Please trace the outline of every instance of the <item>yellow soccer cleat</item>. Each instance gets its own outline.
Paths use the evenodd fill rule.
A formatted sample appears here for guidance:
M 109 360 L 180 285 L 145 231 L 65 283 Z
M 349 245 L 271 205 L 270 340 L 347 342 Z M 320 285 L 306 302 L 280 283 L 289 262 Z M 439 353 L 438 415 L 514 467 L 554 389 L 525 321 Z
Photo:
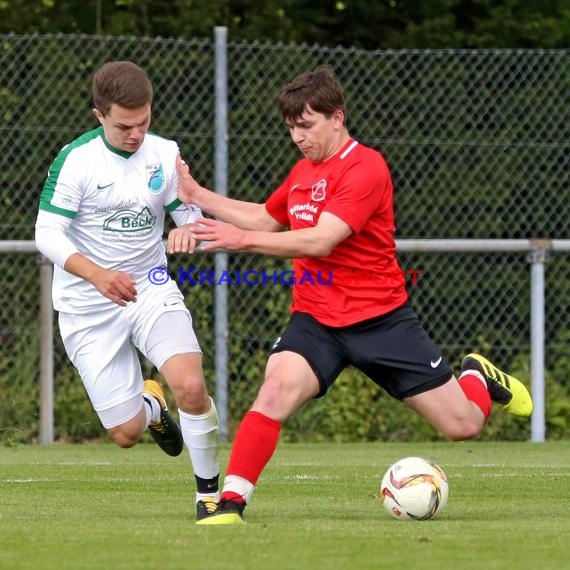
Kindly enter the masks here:
M 501 371 L 488 360 L 479 354 L 472 353 L 465 356 L 462 361 L 461 370 L 475 370 L 480 372 L 484 376 L 491 399 L 502 408 L 514 416 L 523 417 L 528 417 L 532 414 L 533 406 L 531 395 L 523 383 L 517 379 Z

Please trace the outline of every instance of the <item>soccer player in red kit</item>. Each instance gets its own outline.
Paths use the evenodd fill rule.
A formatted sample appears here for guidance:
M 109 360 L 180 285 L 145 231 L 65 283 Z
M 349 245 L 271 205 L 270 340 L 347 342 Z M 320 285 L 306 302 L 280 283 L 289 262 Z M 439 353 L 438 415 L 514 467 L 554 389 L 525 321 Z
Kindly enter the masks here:
M 218 508 L 197 524 L 242 524 L 244 508 L 249 503 L 261 473 L 276 449 L 282 424 L 305 402 L 324 395 L 343 369 L 351 365 L 362 371 L 381 388 L 425 417 L 433 426 L 452 441 L 475 438 L 487 422 L 493 401 L 512 415 L 527 417 L 533 412 L 530 394 L 521 382 L 499 370 L 480 354 L 469 354 L 463 359 L 460 378 L 456 379 L 448 363 L 424 329 L 408 301 L 403 273 L 397 262 L 394 235 L 393 189 L 389 170 L 381 154 L 351 138 L 346 126 L 346 103 L 342 86 L 330 67 L 322 67 L 300 75 L 282 89 L 279 99 L 281 113 L 293 139 L 303 156 L 264 204 L 246 203 L 216 194 L 196 183 L 184 161 L 178 158 L 179 197 L 220 219 L 203 219 L 184 236 L 179 233 L 168 242 L 169 253 L 184 252 L 190 238 L 209 242 L 203 249 L 245 250 L 256 253 L 293 259 L 294 281 L 290 321 L 275 343 L 266 366 L 265 379 L 250 410 L 245 414 L 235 436 Z

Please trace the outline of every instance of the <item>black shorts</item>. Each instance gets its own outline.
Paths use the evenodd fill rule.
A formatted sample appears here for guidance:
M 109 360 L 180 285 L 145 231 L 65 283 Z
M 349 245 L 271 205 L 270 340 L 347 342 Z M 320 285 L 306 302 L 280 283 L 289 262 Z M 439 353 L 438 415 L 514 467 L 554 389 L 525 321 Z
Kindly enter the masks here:
M 345 327 L 336 328 L 322 325 L 307 313 L 294 313 L 281 337 L 275 343 L 271 353 L 289 351 L 299 354 L 308 362 L 318 379 L 320 385 L 319 398 L 324 395 L 343 369 L 351 365 L 363 372 L 393 397 L 399 400 L 422 393 L 446 383 L 453 374 L 449 365 L 423 327 L 410 304 L 407 303 L 387 314 Z

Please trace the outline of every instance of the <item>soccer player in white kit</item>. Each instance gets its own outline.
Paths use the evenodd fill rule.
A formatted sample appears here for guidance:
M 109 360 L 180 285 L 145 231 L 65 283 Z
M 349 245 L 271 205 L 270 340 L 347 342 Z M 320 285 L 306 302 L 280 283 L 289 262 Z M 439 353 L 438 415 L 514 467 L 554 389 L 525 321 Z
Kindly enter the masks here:
M 63 148 L 52 164 L 41 195 L 35 235 L 38 250 L 54 263 L 53 306 L 59 313 L 59 328 L 67 354 L 79 372 L 94 409 L 115 443 L 126 448 L 135 445 L 147 427 L 155 441 L 168 455 L 177 456 L 187 445 L 196 480 L 197 521 L 215 509 L 218 499 L 219 460 L 218 455 L 218 416 L 203 379 L 201 350 L 192 325 L 192 318 L 178 287 L 168 276 L 163 238 L 165 213 L 169 212 L 178 227 L 192 223 L 202 215 L 197 207 L 182 204 L 177 197 L 178 177 L 176 169 L 177 143 L 148 132 L 150 122 L 153 87 L 145 71 L 130 61 L 107 62 L 95 72 L 92 84 L 93 112 L 102 126 L 84 134 Z M 168 412 L 161 385 L 153 380 L 143 380 L 137 349 L 153 363 L 169 385 L 178 407 L 180 427 Z M 192 251 L 195 245 L 177 228 L 170 232 L 170 239 L 184 241 Z

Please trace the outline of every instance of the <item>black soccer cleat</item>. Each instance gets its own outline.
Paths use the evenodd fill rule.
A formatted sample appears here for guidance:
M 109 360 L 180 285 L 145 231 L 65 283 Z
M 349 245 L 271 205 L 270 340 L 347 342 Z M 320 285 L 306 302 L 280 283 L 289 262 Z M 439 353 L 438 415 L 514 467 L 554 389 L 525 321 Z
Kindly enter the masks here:
M 244 524 L 243 513 L 246 503 L 221 499 L 214 510 L 201 519 L 197 520 L 196 524 L 203 525 L 219 525 L 240 524 Z
M 197 514 L 196 518 L 197 524 L 201 524 L 199 522 L 213 514 L 218 508 L 219 500 L 213 497 L 205 497 L 197 502 Z
M 166 401 L 161 387 L 159 383 L 153 380 L 146 380 L 144 392 L 158 401 L 161 409 L 159 422 L 149 423 L 148 429 L 151 435 L 154 440 L 164 452 L 171 456 L 178 456 L 182 452 L 184 445 L 181 429 L 177 423 L 167 410 Z

